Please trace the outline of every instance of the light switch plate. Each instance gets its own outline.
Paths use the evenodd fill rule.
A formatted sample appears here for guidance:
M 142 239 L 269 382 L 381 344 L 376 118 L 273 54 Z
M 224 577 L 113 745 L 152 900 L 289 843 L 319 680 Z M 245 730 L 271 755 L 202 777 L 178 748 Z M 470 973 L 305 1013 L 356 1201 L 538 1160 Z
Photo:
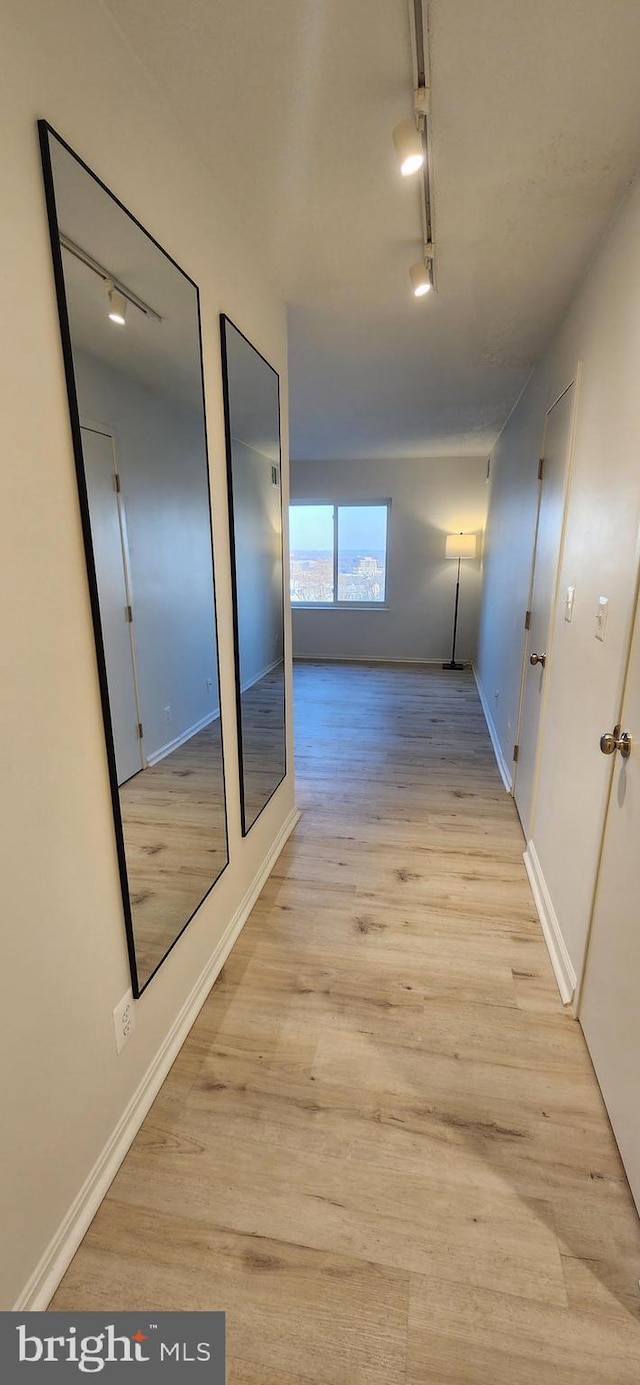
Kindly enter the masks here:
M 575 593 L 575 587 L 569 586 L 566 591 L 564 617 L 565 621 L 571 622 L 573 614 Z
M 604 642 L 608 617 L 608 598 L 601 596 L 598 600 L 598 604 L 596 612 L 596 639 Z

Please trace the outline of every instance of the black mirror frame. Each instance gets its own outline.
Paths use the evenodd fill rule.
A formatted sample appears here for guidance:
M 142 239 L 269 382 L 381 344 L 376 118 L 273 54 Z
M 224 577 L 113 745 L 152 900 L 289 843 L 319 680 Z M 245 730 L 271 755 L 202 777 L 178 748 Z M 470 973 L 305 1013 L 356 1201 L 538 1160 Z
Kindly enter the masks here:
M 284 660 L 285 614 L 284 525 L 282 474 L 281 402 L 279 373 L 224 311 L 220 316 L 221 352 L 227 476 L 233 617 L 237 738 L 242 837 L 247 836 L 288 775 L 288 713 L 286 689 L 286 678 L 283 684 L 283 719 L 284 765 L 283 774 L 251 823 L 247 824 L 244 779 L 241 679 L 239 628 L 239 604 L 238 600 L 233 492 L 233 467 L 228 359 L 226 335 L 227 324 L 237 332 L 274 375 L 277 382 L 278 412 L 278 471 L 280 496 L 282 587 L 283 664 Z
M 134 999 L 140 998 L 229 864 L 229 843 L 217 607 L 209 458 L 210 454 L 207 430 L 200 297 L 198 285 L 57 131 L 43 118 L 37 122 L 42 163 L 45 197 L 62 347 L 87 575 L 95 640 L 96 658 L 103 718 L 116 847 L 128 954 Z M 158 963 L 141 986 L 138 972 L 117 774 L 106 665 L 91 528 L 89 502 L 86 481 L 68 307 L 67 302 L 49 137 L 54 138 L 76 161 L 193 287 L 196 301 L 204 434 L 207 464 L 207 488 L 211 550 L 214 624 L 216 643 L 216 660 L 220 706 L 220 725 L 226 849 L 227 861 L 196 907 L 188 917 Z

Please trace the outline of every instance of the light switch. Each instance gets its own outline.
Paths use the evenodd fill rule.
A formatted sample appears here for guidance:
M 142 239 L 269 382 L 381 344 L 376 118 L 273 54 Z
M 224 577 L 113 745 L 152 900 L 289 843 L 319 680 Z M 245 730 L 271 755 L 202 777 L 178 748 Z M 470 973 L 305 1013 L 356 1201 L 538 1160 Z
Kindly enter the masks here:
M 564 617 L 565 621 L 570 622 L 572 621 L 575 593 L 575 587 L 569 586 L 566 591 Z
M 596 638 L 601 641 L 604 641 L 605 637 L 608 615 L 608 598 L 601 596 L 598 600 L 598 605 L 596 611 Z

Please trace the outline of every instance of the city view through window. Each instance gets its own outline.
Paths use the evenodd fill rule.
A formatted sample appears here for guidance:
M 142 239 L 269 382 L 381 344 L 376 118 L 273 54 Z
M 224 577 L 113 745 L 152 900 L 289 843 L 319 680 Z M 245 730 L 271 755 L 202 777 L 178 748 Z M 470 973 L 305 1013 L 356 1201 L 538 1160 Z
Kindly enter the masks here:
M 290 510 L 291 598 L 293 604 L 328 604 L 357 602 L 366 603 L 384 602 L 386 594 L 387 504 L 357 505 L 293 504 Z

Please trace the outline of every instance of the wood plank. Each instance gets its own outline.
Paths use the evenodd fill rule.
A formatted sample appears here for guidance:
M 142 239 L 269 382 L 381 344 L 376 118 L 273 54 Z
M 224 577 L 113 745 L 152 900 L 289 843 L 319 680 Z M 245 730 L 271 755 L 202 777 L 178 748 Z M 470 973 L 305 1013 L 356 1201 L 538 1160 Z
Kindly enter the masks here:
M 52 1308 L 226 1307 L 232 1385 L 558 1385 L 635 1385 L 640 1376 L 640 1228 L 581 1032 L 560 1002 L 522 864 L 523 839 L 513 804 L 501 786 L 471 675 L 416 668 L 304 665 L 296 670 L 300 821 L 55 1298 Z

